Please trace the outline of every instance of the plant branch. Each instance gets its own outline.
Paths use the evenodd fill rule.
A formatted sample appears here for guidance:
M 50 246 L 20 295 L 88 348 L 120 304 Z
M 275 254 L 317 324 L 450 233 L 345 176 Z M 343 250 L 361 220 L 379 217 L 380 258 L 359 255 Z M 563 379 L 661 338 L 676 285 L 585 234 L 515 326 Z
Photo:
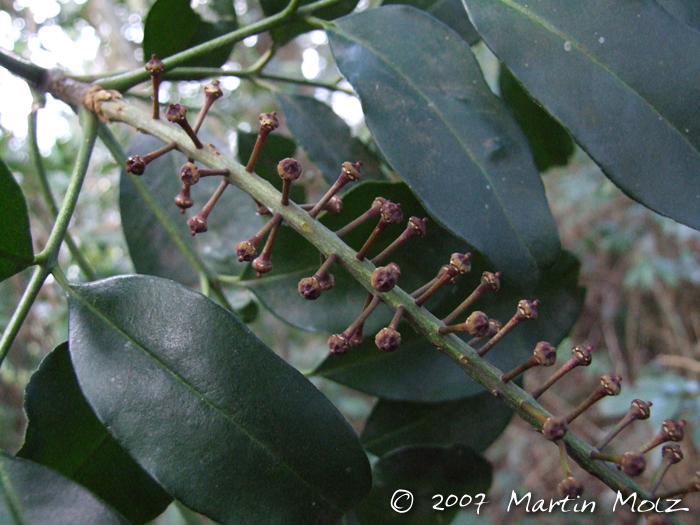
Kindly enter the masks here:
M 0 47 L 0 65 L 12 73 L 22 78 L 35 85 L 41 84 L 43 73 L 47 70 L 23 58 Z
M 284 24 L 291 19 L 297 10 L 301 0 L 291 0 L 285 9 L 276 14 L 249 25 L 188 49 L 164 59 L 165 71 L 170 70 L 189 61 L 228 45 L 239 42 L 248 37 L 274 28 Z M 106 89 L 114 89 L 123 91 L 149 79 L 149 74 L 144 68 L 100 80 L 100 85 Z M 305 8 L 313 7 L 312 12 L 327 5 L 329 0 L 324 0 L 309 5 Z M 339 0 L 331 0 L 329 4 L 335 3 Z
M 49 273 L 48 269 L 42 266 L 36 266 L 28 285 L 23 294 L 9 322 L 4 331 L 0 340 L 0 366 L 1 366 L 25 319 L 29 311 L 42 287 L 45 280 Z
M 38 108 L 33 108 L 29 116 L 28 128 L 30 153 L 34 163 L 40 185 L 40 189 L 47 208 L 54 221 L 57 219 L 59 211 L 57 204 L 53 196 L 44 167 L 39 150 L 37 139 L 37 114 Z M 77 245 L 70 234 L 68 232 L 65 237 L 65 243 L 74 259 L 88 280 L 93 280 L 97 279 L 96 273 L 87 259 Z
M 269 208 L 274 213 L 279 213 L 286 223 L 307 239 L 323 254 L 335 253 L 338 260 L 355 279 L 369 291 L 373 291 L 370 279 L 375 268 L 369 260 L 359 261 L 355 258 L 355 252 L 332 232 L 294 203 L 284 206 L 280 205 L 280 194 L 272 185 L 255 175 L 246 172 L 243 166 L 225 156 L 210 152 L 208 148 L 200 150 L 194 148 L 188 137 L 180 130 L 149 118 L 149 110 L 135 107 L 123 101 L 111 101 L 103 103 L 102 110 L 104 115 L 112 119 L 125 122 L 166 142 L 175 141 L 183 153 L 213 168 L 230 169 L 228 181 L 238 187 Z M 443 324 L 426 309 L 418 306 L 410 295 L 397 286 L 392 291 L 381 294 L 382 300 L 393 308 L 404 307 L 406 317 L 417 331 L 464 370 L 471 378 L 499 397 L 520 417 L 539 431 L 542 425 L 535 415 L 550 416 L 529 394 L 513 383 L 503 383 L 500 379 L 502 372 L 478 355 L 475 350 L 453 334 L 442 336 L 437 330 Z M 590 459 L 589 454 L 594 448 L 570 431 L 564 439 L 571 457 L 584 469 L 607 484 L 611 488 L 624 493 L 636 492 L 647 500 L 650 494 L 610 464 Z M 531 411 L 520 406 L 522 401 L 535 408 Z
M 81 126 L 83 133 L 76 163 L 65 197 L 55 223 L 44 250 L 37 257 L 37 262 L 47 267 L 53 266 L 56 262 L 59 250 L 65 236 L 77 202 L 87 171 L 91 154 L 94 146 L 97 132 L 97 117 L 81 107 L 80 114 Z

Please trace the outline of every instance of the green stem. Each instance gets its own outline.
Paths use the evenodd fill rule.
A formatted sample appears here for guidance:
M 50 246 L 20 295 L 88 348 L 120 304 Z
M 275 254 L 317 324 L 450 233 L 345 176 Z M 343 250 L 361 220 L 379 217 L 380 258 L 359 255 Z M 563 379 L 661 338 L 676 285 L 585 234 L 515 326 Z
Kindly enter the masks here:
M 40 185 L 40 190 L 48 210 L 54 220 L 58 217 L 59 209 L 51 191 L 46 172 L 40 155 L 37 139 L 37 107 L 31 111 L 29 118 L 29 146 L 32 159 L 34 163 Z M 65 242 L 74 259 L 88 280 L 93 280 L 97 279 L 96 273 L 69 233 L 66 233 Z
M 45 280 L 49 272 L 44 266 L 36 266 L 27 287 L 7 326 L 4 331 L 0 343 L 0 366 L 1 366 L 25 319 L 30 309 L 42 287 Z
M 94 146 L 97 132 L 97 117 L 81 107 L 79 112 L 83 134 L 77 159 L 71 179 L 64 199 L 61 208 L 58 213 L 55 223 L 44 250 L 37 256 L 36 261 L 46 267 L 52 267 L 56 262 L 60 247 L 64 239 L 78 199 L 87 171 L 91 154 Z
M 15 54 L 0 48 L 0 65 L 8 70 L 12 73 L 36 85 L 41 83 L 43 73 L 45 72 L 45 69 L 30 62 Z
M 142 180 L 138 176 L 129 175 L 130 179 L 140 196 L 146 203 L 152 212 L 197 274 L 206 276 L 213 294 L 222 305 L 230 311 L 234 311 L 224 294 L 217 276 L 212 273 L 185 241 L 173 224 L 164 208 L 154 198 L 148 190 Z M 112 155 L 116 163 L 121 166 L 125 165 L 127 156 L 117 140 L 106 125 L 100 123 L 98 133 L 100 138 Z
M 304 210 L 294 203 L 284 206 L 280 205 L 280 193 L 268 182 L 245 171 L 243 166 L 224 156 L 217 156 L 205 149 L 197 150 L 186 135 L 174 127 L 149 118 L 149 110 L 134 107 L 123 101 L 109 101 L 102 105 L 103 114 L 114 120 L 123 121 L 166 142 L 175 141 L 183 153 L 213 168 L 230 169 L 228 180 L 275 213 L 279 213 L 287 224 L 307 239 L 323 254 L 335 253 L 338 260 L 359 283 L 371 292 L 371 275 L 375 268 L 369 260 L 359 261 L 355 258 L 355 252 L 331 231 L 314 219 Z M 517 414 L 537 430 L 541 430 L 542 424 L 539 418 L 521 407 L 521 402 L 531 405 L 542 417 L 551 415 L 526 392 L 513 383 L 504 384 L 500 379 L 502 372 L 477 354 L 475 350 L 453 334 L 442 336 L 437 330 L 443 324 L 428 311 L 418 306 L 410 295 L 397 286 L 392 291 L 382 294 L 383 301 L 395 309 L 404 307 L 405 316 L 419 333 L 451 359 L 474 380 L 499 397 Z M 626 493 L 634 491 L 647 500 L 650 495 L 627 476 L 608 464 L 591 460 L 589 454 L 594 448 L 570 430 L 564 439 L 571 457 L 586 470 L 606 483 L 610 488 Z
M 295 13 L 301 0 L 291 0 L 285 9 L 276 14 L 242 28 L 213 39 L 202 44 L 193 47 L 164 59 L 165 71 L 170 70 L 184 63 L 195 60 L 203 55 L 207 54 L 220 48 L 241 41 L 250 36 L 270 30 L 287 22 Z M 123 91 L 149 79 L 149 74 L 145 69 L 141 68 L 130 72 L 104 79 L 99 82 L 103 88 Z M 328 0 L 324 0 L 304 7 L 308 8 L 320 4 L 325 4 L 314 8 L 311 12 L 318 8 L 326 6 Z M 340 0 L 331 0 L 332 5 Z M 166 31 L 170 28 L 162 28 Z

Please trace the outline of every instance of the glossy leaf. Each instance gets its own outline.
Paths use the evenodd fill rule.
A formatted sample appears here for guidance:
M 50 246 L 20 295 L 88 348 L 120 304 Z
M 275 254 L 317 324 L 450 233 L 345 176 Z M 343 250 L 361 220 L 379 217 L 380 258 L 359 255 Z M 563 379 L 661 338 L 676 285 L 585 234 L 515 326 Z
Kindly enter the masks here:
M 287 125 L 292 133 L 319 168 L 329 183 L 335 182 L 340 174 L 342 163 L 348 161 L 355 162 L 362 161 L 362 180 L 377 180 L 383 178 L 380 171 L 380 161 L 357 137 L 352 137 L 350 127 L 329 106 L 311 97 L 299 95 L 289 95 L 278 93 L 277 97 Z
M 16 458 L 0 452 L 0 512 L 0 523 L 8 525 L 41 525 L 45 524 L 58 525 L 129 525 L 126 520 L 83 487 L 47 468 L 27 460 Z
M 671 16 L 654 0 L 627 2 L 604 0 L 574 3 L 561 10 L 559 1 L 528 2 L 524 0 L 466 0 L 471 18 L 489 46 L 509 67 L 531 95 L 571 132 L 576 141 L 590 154 L 612 181 L 631 197 L 646 206 L 693 228 L 700 229 L 700 216 L 697 211 L 700 200 L 700 102 L 700 71 L 696 60 L 700 53 L 700 34 Z
M 366 497 L 370 485 L 368 461 L 352 429 L 334 407 L 310 382 L 267 348 L 232 315 L 203 296 L 171 281 L 148 276 L 125 276 L 73 287 L 69 295 L 70 352 L 81 388 L 99 418 L 136 461 L 179 501 L 224 525 L 247 522 L 302 524 L 331 522 Z
M 296 144 L 292 139 L 276 134 L 270 134 L 266 139 L 264 146 L 260 152 L 255 167 L 255 173 L 269 182 L 281 192 L 283 184 L 277 170 L 277 165 L 282 159 L 295 156 Z M 245 166 L 254 148 L 257 138 L 257 133 L 249 133 L 237 131 L 237 148 L 239 161 Z M 297 203 L 302 203 L 306 201 L 304 188 L 298 184 L 293 184 L 290 195 L 291 200 Z
M 448 448 L 413 447 L 399 450 L 382 457 L 373 469 L 373 488 L 369 498 L 354 511 L 362 525 L 386 524 L 409 525 L 438 525 L 449 523 L 460 509 L 459 504 L 446 508 L 443 501 L 443 511 L 434 511 L 433 506 L 440 502 L 432 497 L 437 494 L 442 494 L 445 498 L 452 493 L 459 498 L 466 494 L 474 497 L 478 494 L 484 494 L 491 486 L 493 474 L 491 465 L 487 460 L 466 446 L 459 445 Z M 408 512 L 398 513 L 391 508 L 392 497 L 398 489 L 411 491 L 414 503 Z M 396 501 L 399 508 L 404 508 L 405 501 Z M 462 502 L 466 505 L 469 500 L 465 498 Z
M 371 337 L 361 346 L 342 356 L 331 355 L 315 369 L 314 373 L 358 390 L 386 399 L 420 402 L 435 402 L 460 399 L 484 392 L 483 387 L 466 377 L 462 370 L 404 323 L 398 327 L 403 339 L 399 350 L 388 354 L 377 349 Z M 517 302 L 522 298 L 541 299 L 538 321 L 521 324 L 487 354 L 486 359 L 505 372 L 513 369 L 529 357 L 539 341 L 546 341 L 556 345 L 564 338 L 573 325 L 582 307 L 585 292 L 578 284 L 579 262 L 567 252 L 563 252 L 560 260 L 555 266 L 543 273 L 541 279 L 534 287 L 525 289 L 503 284 L 500 291 L 480 299 L 473 307 L 504 323 L 515 313 Z M 433 309 L 433 298 L 425 305 L 439 317 L 444 317 L 476 287 L 482 271 L 488 269 L 477 263 L 468 278 L 462 279 L 440 299 L 434 301 L 439 305 Z
M 484 393 L 461 400 L 438 403 L 417 403 L 380 399 L 374 408 L 364 428 L 361 438 L 364 448 L 375 455 L 381 456 L 392 450 L 407 446 L 449 446 L 461 443 L 480 453 L 485 451 L 500 435 L 509 423 L 513 413 L 503 402 L 489 393 Z
M 569 133 L 536 102 L 529 95 L 507 67 L 502 66 L 500 71 L 499 80 L 500 93 L 505 102 L 509 105 L 518 123 L 523 130 L 529 141 L 537 168 L 541 171 L 546 171 L 549 167 L 566 165 L 574 150 L 574 143 Z
M 461 0 L 385 0 L 382 5 L 387 5 L 400 4 L 409 5 L 422 10 L 433 16 L 453 29 L 468 43 L 472 45 L 482 39 L 470 21 L 465 8 Z
M 197 213 L 206 202 L 219 184 L 219 177 L 205 177 L 190 189 L 196 205 L 182 215 L 173 200 L 182 187 L 179 177 L 180 168 L 187 160 L 180 152 L 171 152 L 150 163 L 140 180 L 184 241 L 213 269 L 222 273 L 235 274 L 243 270 L 243 266 L 238 263 L 233 250 L 237 241 L 246 239 L 256 233 L 263 223 L 256 214 L 253 200 L 239 189 L 228 187 L 207 220 L 209 229 L 206 233 L 192 237 L 186 220 Z M 198 282 L 198 276 L 134 185 L 133 176 L 122 171 L 120 179 L 120 209 L 122 226 L 132 261 L 137 272 L 172 279 L 184 284 L 193 285 Z M 161 147 L 165 144 L 152 136 L 137 134 L 128 147 L 128 155 L 143 155 Z
M 6 164 L 0 158 L 0 219 L 4 227 L 0 230 L 0 282 L 30 266 L 34 258 L 27 206 L 22 192 Z
M 554 264 L 560 252 L 558 233 L 525 137 L 503 102 L 490 91 L 469 46 L 452 30 L 423 12 L 407 6 L 385 6 L 344 17 L 327 29 L 332 49 L 340 70 L 359 94 L 368 126 L 383 153 L 436 219 L 477 248 L 514 281 L 523 284 L 536 282 L 539 270 Z
M 330 270 L 336 279 L 336 286 L 314 301 L 305 300 L 297 292 L 299 279 L 313 275 L 320 265 L 320 255 L 300 235 L 284 227 L 275 244 L 272 256 L 274 271 L 260 279 L 254 278 L 255 272 L 246 271 L 243 284 L 256 294 L 264 304 L 285 321 L 304 329 L 334 333 L 343 331 L 358 315 L 365 301 L 366 291 L 337 264 Z M 431 279 L 455 251 L 473 251 L 467 244 L 431 219 L 428 223 L 426 238 L 416 238 L 393 254 L 389 260 L 398 263 L 403 270 L 399 285 L 406 290 L 412 291 Z M 370 257 L 378 253 L 398 236 L 405 228 L 405 223 L 411 215 L 427 218 L 428 214 L 405 183 L 363 182 L 347 191 L 343 197 L 343 211 L 337 216 L 322 215 L 320 221 L 332 230 L 337 230 L 367 210 L 378 195 L 401 204 L 405 219 L 404 224 L 388 228 L 370 252 Z M 376 225 L 376 221 L 367 223 L 344 236 L 343 240 L 355 249 L 359 249 Z M 366 322 L 367 334 L 387 324 L 391 316 L 389 308 L 381 305 L 379 310 Z M 484 258 L 475 254 L 475 264 L 483 266 L 487 264 Z
M 63 343 L 47 355 L 27 386 L 25 404 L 28 421 L 24 444 L 17 455 L 50 468 L 90 490 L 128 519 L 134 525 L 143 524 L 155 518 L 163 512 L 172 499 L 147 473 L 143 471 L 115 440 L 97 418 L 82 394 L 71 362 L 67 343 Z
M 145 21 L 143 42 L 144 60 L 148 61 L 152 54 L 156 54 L 158 58 L 162 59 L 232 31 L 236 29 L 235 11 L 231 10 L 227 12 L 217 10 L 221 17 L 219 21 L 213 22 L 205 21 L 191 8 L 189 0 L 156 0 L 149 11 Z M 221 67 L 230 56 L 234 43 L 224 47 L 200 56 L 195 60 L 182 64 L 187 66 L 210 67 Z
M 315 29 L 315 27 L 305 22 L 297 20 L 293 20 L 282 26 L 269 31 L 272 37 L 278 44 L 283 45 L 297 36 L 301 34 Z M 313 14 L 314 17 L 326 20 L 331 20 L 351 13 L 357 5 L 359 0 L 341 0 L 322 9 L 317 10 Z M 260 3 L 264 14 L 269 17 L 280 12 L 289 4 L 289 0 L 261 0 Z M 299 5 L 303 6 L 314 2 L 314 0 L 301 0 Z

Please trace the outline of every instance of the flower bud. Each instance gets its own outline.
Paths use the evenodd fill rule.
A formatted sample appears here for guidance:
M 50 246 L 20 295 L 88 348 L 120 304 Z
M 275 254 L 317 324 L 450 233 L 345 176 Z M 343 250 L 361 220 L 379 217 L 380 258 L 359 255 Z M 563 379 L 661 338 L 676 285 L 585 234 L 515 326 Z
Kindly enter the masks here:
M 195 184 L 199 181 L 200 177 L 199 168 L 195 164 L 191 162 L 187 162 L 181 167 L 180 176 L 182 182 L 190 186 Z
M 302 171 L 302 167 L 298 161 L 292 158 L 285 158 L 278 163 L 277 170 L 279 175 L 283 180 L 288 181 L 294 181 L 298 179 L 301 175 Z
M 133 155 L 128 158 L 126 164 L 126 172 L 139 176 L 145 172 L 146 164 L 139 155 Z
M 385 352 L 393 352 L 401 345 L 401 336 L 399 332 L 391 328 L 387 327 L 379 331 L 375 338 L 375 345 L 381 350 Z
M 319 282 L 316 278 L 312 277 L 307 277 L 300 280 L 298 284 L 298 290 L 304 299 L 310 300 L 314 300 L 320 297 L 323 291 L 321 286 Z
M 206 220 L 198 215 L 196 215 L 188 220 L 188 225 L 190 229 L 193 236 L 198 233 L 202 233 L 207 231 L 207 225 Z
M 239 262 L 249 262 L 257 257 L 257 252 L 256 248 L 253 244 L 248 241 L 243 241 L 236 244 L 235 248 L 235 252 Z

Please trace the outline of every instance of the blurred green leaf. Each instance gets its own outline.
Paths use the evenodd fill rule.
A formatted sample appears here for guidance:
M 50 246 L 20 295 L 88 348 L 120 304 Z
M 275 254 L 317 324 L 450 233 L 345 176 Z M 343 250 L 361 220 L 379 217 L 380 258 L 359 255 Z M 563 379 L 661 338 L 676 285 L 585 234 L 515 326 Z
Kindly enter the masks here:
M 438 403 L 418 403 L 380 399 L 373 409 L 361 435 L 361 440 L 365 449 L 376 455 L 381 456 L 392 450 L 405 446 L 449 446 L 461 443 L 480 453 L 485 451 L 500 435 L 509 423 L 513 413 L 503 402 L 489 393 L 484 393 L 461 400 Z
M 34 257 L 27 207 L 22 191 L 4 161 L 0 158 L 0 219 L 4 227 L 0 230 L 0 282 L 32 265 Z
M 601 0 L 573 3 L 564 10 L 557 1 L 529 2 L 525 0 L 465 0 L 472 20 L 490 48 L 512 71 L 528 92 L 568 129 L 574 138 L 600 166 L 609 178 L 629 196 L 655 211 L 700 230 L 700 216 L 697 212 L 700 199 L 700 107 L 698 92 L 700 77 L 697 59 L 700 54 L 700 33 L 671 16 L 655 1 L 624 2 Z
M 362 180 L 381 180 L 380 161 L 357 137 L 352 137 L 350 127 L 329 106 L 311 97 L 299 95 L 289 95 L 278 93 L 277 97 L 287 125 L 292 133 L 322 172 L 329 183 L 335 183 L 340 173 L 342 163 L 348 161 L 353 162 L 362 161 Z
M 218 12 L 223 17 L 215 22 L 204 21 L 192 8 L 189 0 L 156 0 L 149 11 L 145 22 L 143 43 L 144 61 L 148 61 L 152 54 L 156 54 L 159 59 L 163 59 L 237 29 L 237 24 L 234 10 L 225 11 L 219 8 Z M 213 67 L 219 67 L 224 64 L 230 55 L 235 44 L 231 44 L 193 59 L 182 66 Z
M 28 421 L 24 444 L 17 455 L 50 468 L 87 488 L 118 511 L 134 525 L 143 524 L 155 518 L 163 512 L 172 499 L 149 475 L 140 468 L 113 438 L 97 418 L 82 394 L 71 362 L 67 343 L 63 343 L 45 357 L 26 389 L 25 405 Z
M 490 91 L 470 47 L 455 32 L 422 11 L 406 6 L 395 5 L 360 12 L 336 21 L 327 31 L 338 67 L 360 96 L 367 124 L 382 152 L 437 220 L 478 249 L 513 281 L 525 285 L 535 283 L 540 270 L 552 265 L 559 256 L 560 246 L 557 228 L 548 206 L 543 186 L 525 137 L 504 103 Z
M 482 39 L 476 30 L 469 19 L 464 5 L 461 0 L 385 0 L 382 5 L 402 4 L 409 5 L 422 10 L 433 16 L 450 27 L 458 33 L 468 44 L 472 45 Z
M 499 83 L 501 96 L 510 107 L 516 120 L 524 132 L 529 141 L 537 168 L 542 172 L 553 166 L 565 166 L 574 151 L 574 143 L 569 133 L 536 102 L 529 95 L 508 68 L 502 65 L 499 77 Z
M 288 42 L 300 34 L 314 30 L 315 27 L 303 21 L 297 20 L 292 20 L 286 24 L 270 31 L 271 36 L 278 44 L 282 45 Z M 360 0 L 341 0 L 329 6 L 314 12 L 312 16 L 326 20 L 331 20 L 351 13 L 357 5 Z M 260 0 L 260 4 L 262 8 L 264 15 L 268 17 L 280 12 L 289 4 L 289 0 Z M 301 0 L 299 6 L 311 4 L 315 0 Z
M 54 524 L 59 525 L 128 525 L 127 521 L 86 489 L 62 476 L 50 469 L 24 459 L 15 458 L 0 451 L 0 490 L 3 496 L 0 500 L 0 523 L 10 525 Z
M 357 504 L 370 491 L 369 463 L 353 430 L 329 401 L 305 378 L 262 344 L 237 318 L 202 295 L 171 281 L 147 276 L 125 276 L 72 287 L 69 296 L 70 322 L 70 349 L 75 371 L 85 396 L 100 419 L 137 462 L 174 496 L 192 509 L 226 525 L 242 523 L 329 523 Z
M 656 0 L 664 9 L 684 23 L 688 25 L 696 30 L 700 30 L 700 3 L 695 0 Z
M 355 509 L 356 516 L 363 525 L 387 524 L 438 525 L 450 523 L 460 509 L 459 502 L 448 508 L 442 499 L 442 511 L 434 510 L 433 506 L 441 502 L 433 497 L 439 493 L 446 499 L 451 493 L 459 499 L 464 495 L 470 495 L 472 499 L 464 498 L 463 503 L 471 502 L 470 510 L 481 500 L 476 494 L 484 494 L 492 484 L 492 466 L 487 460 L 466 446 L 457 445 L 449 448 L 413 447 L 399 450 L 382 457 L 373 469 L 373 487 L 369 497 Z M 397 490 L 407 490 L 413 494 L 413 504 L 408 512 L 398 513 L 391 506 L 392 498 Z M 406 508 L 408 500 L 395 501 L 398 508 Z

